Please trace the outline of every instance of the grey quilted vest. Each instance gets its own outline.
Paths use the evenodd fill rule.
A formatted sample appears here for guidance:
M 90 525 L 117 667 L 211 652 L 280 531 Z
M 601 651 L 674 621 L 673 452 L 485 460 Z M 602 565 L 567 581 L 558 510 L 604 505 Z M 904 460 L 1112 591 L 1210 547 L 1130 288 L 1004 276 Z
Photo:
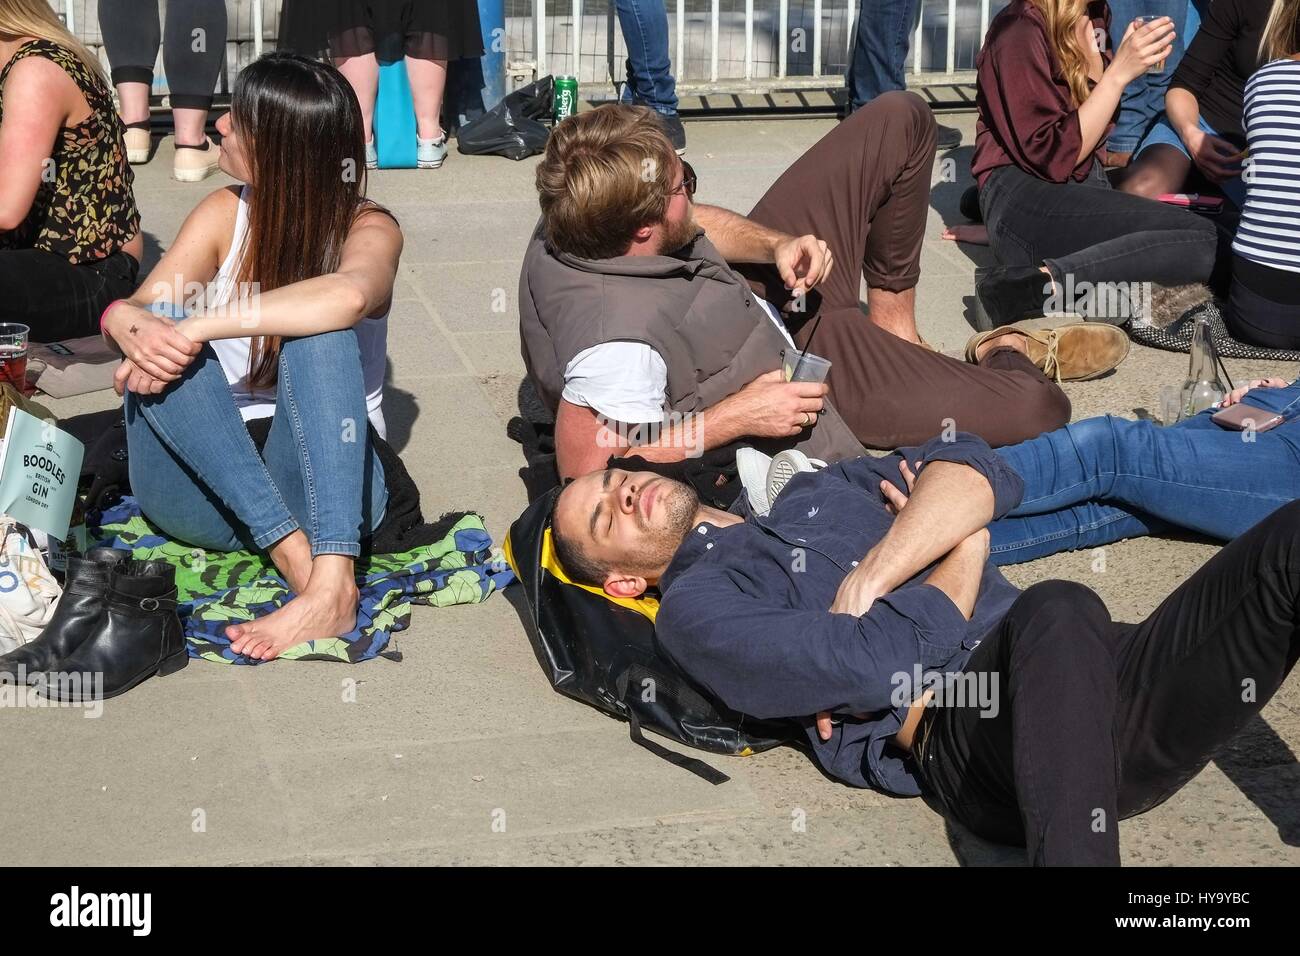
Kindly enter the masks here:
M 613 340 L 644 342 L 658 352 L 667 366 L 667 400 L 670 411 L 683 414 L 703 411 L 736 392 L 759 375 L 780 368 L 780 354 L 789 345 L 755 299 L 746 281 L 731 269 L 702 232 L 676 256 L 627 256 L 593 261 L 548 249 L 539 224 L 525 256 L 520 283 L 520 316 L 523 359 L 539 394 L 553 412 L 558 406 L 564 386 L 563 374 L 571 360 L 585 349 Z M 864 449 L 829 402 L 815 425 L 793 438 L 750 442 L 769 453 L 791 446 L 829 462 L 866 454 Z

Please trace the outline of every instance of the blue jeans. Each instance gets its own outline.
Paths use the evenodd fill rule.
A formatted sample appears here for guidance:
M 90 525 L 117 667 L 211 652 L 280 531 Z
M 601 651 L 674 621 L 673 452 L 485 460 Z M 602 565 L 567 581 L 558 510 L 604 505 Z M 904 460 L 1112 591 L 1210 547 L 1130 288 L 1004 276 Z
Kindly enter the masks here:
M 1140 15 L 1167 16 L 1172 19 L 1177 36 L 1162 73 L 1141 75 L 1127 85 L 1122 95 L 1118 117 L 1106 145 L 1113 152 L 1133 153 L 1156 120 L 1165 112 L 1164 98 L 1174 71 L 1199 23 L 1199 16 L 1191 0 L 1110 0 L 1112 49 L 1118 49 L 1129 24 Z
M 846 76 L 850 110 L 856 109 L 884 92 L 907 89 L 904 70 L 913 23 L 920 0 L 863 0 L 859 14 L 849 70 Z
M 628 81 L 621 93 L 621 102 L 643 104 L 663 114 L 672 115 L 677 114 L 678 102 L 669 54 L 668 17 L 663 0 L 614 0 L 628 53 Z
M 1026 483 L 1021 505 L 991 525 L 991 559 L 999 565 L 1022 562 L 1066 550 L 1097 547 L 1125 538 L 1183 528 L 1226 541 L 1239 535 L 1283 505 L 1300 496 L 1300 381 L 1282 389 L 1254 389 L 1246 403 L 1288 416 L 1285 424 L 1255 435 L 1223 429 L 1211 421 L 1212 409 L 1172 427 L 1105 416 L 1073 424 L 998 452 Z
M 298 528 L 305 530 L 314 554 L 359 555 L 361 534 L 373 531 L 383 518 L 388 500 L 383 471 L 370 442 L 360 357 L 355 333 L 351 329 L 283 341 L 278 366 L 276 409 L 266 445 L 260 457 L 236 406 L 222 368 L 212 348 L 205 346 L 179 379 L 157 396 L 126 395 L 125 404 L 131 487 L 146 516 L 172 538 L 210 551 L 263 550 Z

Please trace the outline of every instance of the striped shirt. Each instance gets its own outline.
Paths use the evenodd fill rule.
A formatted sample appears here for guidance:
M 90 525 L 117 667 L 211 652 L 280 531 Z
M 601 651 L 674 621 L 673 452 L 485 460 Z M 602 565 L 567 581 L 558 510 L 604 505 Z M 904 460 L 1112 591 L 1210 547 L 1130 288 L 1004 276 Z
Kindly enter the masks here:
M 1247 186 L 1247 198 L 1233 246 L 1238 256 L 1260 266 L 1300 273 L 1300 60 L 1279 59 L 1262 66 L 1249 80 L 1245 88 L 1243 117 L 1250 152 L 1243 175 Z

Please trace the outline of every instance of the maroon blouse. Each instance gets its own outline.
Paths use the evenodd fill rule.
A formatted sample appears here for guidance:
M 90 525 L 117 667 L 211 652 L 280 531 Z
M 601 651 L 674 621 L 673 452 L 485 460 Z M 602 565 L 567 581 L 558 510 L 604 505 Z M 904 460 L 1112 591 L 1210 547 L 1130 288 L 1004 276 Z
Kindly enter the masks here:
M 971 172 L 981 188 L 990 172 L 1004 165 L 1014 165 L 1032 175 L 1051 182 L 1083 181 L 1088 174 L 1096 153 L 1075 164 L 1081 145 L 1081 130 L 1078 115 L 1056 57 L 1050 47 L 1044 17 L 1030 0 L 1013 0 L 991 23 L 977 62 L 977 104 L 979 113 Z M 1110 11 L 1105 0 L 1090 1 L 1086 11 L 1104 39 L 1103 62 L 1108 66 L 1111 58 L 1109 35 Z

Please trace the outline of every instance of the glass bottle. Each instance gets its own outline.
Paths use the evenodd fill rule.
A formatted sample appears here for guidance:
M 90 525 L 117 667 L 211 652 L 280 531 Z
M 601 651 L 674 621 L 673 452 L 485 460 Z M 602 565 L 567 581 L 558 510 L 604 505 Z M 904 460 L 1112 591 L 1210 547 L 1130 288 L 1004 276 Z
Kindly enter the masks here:
M 1227 392 L 1219 376 L 1217 355 L 1211 336 L 1209 318 L 1203 315 L 1197 318 L 1191 341 L 1188 377 L 1183 386 L 1182 399 L 1184 416 L 1189 417 L 1221 401 Z

